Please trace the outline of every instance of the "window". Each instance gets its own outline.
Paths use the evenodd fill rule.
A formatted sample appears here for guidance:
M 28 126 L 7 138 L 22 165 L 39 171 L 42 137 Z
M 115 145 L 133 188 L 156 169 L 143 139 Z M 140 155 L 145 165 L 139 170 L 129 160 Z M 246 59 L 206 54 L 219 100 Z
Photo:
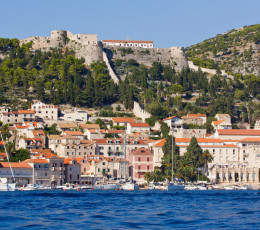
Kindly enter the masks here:
M 100 172 L 100 168 L 98 168 L 98 172 Z
M 138 167 L 138 170 L 142 169 L 141 168 L 140 164 Z
M 49 176 L 48 175 L 48 173 L 45 173 L 45 177 Z
M 141 161 L 141 157 L 138 157 L 138 161 L 140 162 Z
M 81 152 L 79 152 L 79 155 L 81 155 Z
M 213 154 L 215 154 L 215 149 L 213 149 Z
M 150 157 L 147 157 L 147 161 L 148 163 L 150 159 L 148 158 Z
M 233 154 L 235 154 L 235 149 L 233 149 Z
M 147 166 L 147 170 L 149 170 L 150 169 L 148 164 Z
M 84 172 L 86 172 L 86 168 L 84 168 Z
M 69 155 L 69 152 L 67 152 L 67 155 Z
M 67 146 L 67 149 L 69 149 L 69 146 Z
M 105 165 L 105 162 L 101 163 L 104 165 Z

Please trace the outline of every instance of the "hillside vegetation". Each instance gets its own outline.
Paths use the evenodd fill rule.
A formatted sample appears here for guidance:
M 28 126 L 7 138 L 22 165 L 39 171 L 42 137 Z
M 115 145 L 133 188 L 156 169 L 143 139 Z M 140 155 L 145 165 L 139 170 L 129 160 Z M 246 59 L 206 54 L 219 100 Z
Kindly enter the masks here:
M 218 34 L 216 37 L 208 39 L 200 43 L 193 45 L 189 47 L 185 50 L 189 60 L 193 61 L 195 65 L 200 65 L 198 66 L 203 67 L 215 69 L 219 68 L 233 73 L 239 73 L 243 75 L 253 74 L 259 77 L 260 75 L 260 24 L 255 24 L 257 25 L 248 26 L 238 29 L 234 29 L 228 32 L 222 34 Z
M 66 49 L 54 48 L 47 52 L 39 50 L 31 51 L 31 43 L 20 45 L 18 39 L 0 39 L 0 103 L 9 103 L 13 109 L 22 108 L 28 108 L 33 100 L 37 99 L 47 103 L 60 104 L 69 104 L 73 106 L 103 108 L 103 114 L 111 113 L 105 111 L 113 102 L 122 102 L 128 110 L 133 108 L 134 101 L 140 103 L 153 117 L 147 121 L 152 125 L 156 121 L 172 115 L 182 116 L 188 113 L 205 113 L 209 116 L 207 128 L 208 132 L 212 132 L 210 124 L 216 113 L 229 113 L 236 124 L 241 121 L 248 122 L 253 126 L 255 121 L 260 118 L 260 107 L 259 103 L 260 95 L 260 78 L 253 75 L 244 75 L 238 74 L 232 79 L 227 79 L 218 74 L 210 77 L 201 71 L 193 71 L 188 68 L 184 68 L 177 73 L 174 66 L 156 61 L 149 67 L 132 59 L 126 60 L 114 59 L 112 65 L 115 71 L 121 78 L 117 86 L 110 78 L 106 64 L 102 62 L 95 62 L 88 66 L 84 65 L 84 60 L 75 58 L 73 51 Z

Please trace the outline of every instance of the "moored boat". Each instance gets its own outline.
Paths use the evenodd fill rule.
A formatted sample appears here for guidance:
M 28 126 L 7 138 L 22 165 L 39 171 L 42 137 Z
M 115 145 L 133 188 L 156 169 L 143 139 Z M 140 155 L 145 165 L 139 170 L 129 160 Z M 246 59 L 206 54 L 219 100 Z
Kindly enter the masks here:
M 185 186 L 184 184 L 179 183 L 175 182 L 177 183 L 171 183 L 173 182 L 166 184 L 163 189 L 163 190 L 170 191 L 180 190 L 184 190 Z
M 127 183 L 122 184 L 121 189 L 126 190 L 131 190 L 129 191 L 134 190 L 139 190 L 139 186 L 136 184 L 129 182 L 125 182 Z
M 0 191 L 15 191 L 16 183 L 8 183 L 8 182 L 7 178 L 0 178 Z

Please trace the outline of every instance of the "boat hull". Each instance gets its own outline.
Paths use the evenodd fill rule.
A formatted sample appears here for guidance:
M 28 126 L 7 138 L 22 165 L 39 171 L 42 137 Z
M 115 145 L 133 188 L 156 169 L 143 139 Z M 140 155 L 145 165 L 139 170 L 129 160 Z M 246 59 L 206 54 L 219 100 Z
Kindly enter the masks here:
M 0 183 L 0 191 L 15 191 L 16 183 Z
M 139 190 L 139 186 L 135 184 L 131 183 L 126 183 L 122 185 L 121 189 L 126 190 L 130 190 L 128 191 L 135 190 Z
M 177 185 L 174 184 L 170 185 L 166 185 L 164 188 L 164 190 L 169 191 L 177 191 L 184 190 L 185 186 L 186 185 Z

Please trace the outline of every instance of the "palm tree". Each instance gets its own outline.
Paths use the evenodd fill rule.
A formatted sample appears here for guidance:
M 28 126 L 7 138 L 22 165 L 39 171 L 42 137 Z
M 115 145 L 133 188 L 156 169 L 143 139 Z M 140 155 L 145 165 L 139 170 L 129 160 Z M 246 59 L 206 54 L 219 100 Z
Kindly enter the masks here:
M 202 155 L 201 158 L 201 163 L 205 164 L 204 165 L 204 176 L 208 165 L 208 163 L 212 162 L 214 158 L 210 153 L 208 149 L 204 150 Z

